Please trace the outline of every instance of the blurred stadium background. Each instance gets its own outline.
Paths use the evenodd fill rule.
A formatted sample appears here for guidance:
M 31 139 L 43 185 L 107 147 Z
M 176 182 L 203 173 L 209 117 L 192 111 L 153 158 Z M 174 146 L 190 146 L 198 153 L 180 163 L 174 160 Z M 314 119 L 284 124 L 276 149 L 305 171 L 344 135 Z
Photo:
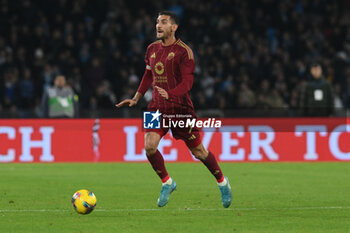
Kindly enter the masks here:
M 310 77 L 310 65 L 316 61 L 322 66 L 324 77 L 331 85 L 334 95 L 335 116 L 339 115 L 344 116 L 350 107 L 350 0 L 331 1 L 321 0 L 310 1 L 302 0 L 294 1 L 290 0 L 280 1 L 272 0 L 252 1 L 224 0 L 220 1 L 178 0 L 167 1 L 77 0 L 73 1 L 63 0 L 52 1 L 36 0 L 11 1 L 0 0 L 0 118 L 36 118 L 42 116 L 41 102 L 44 91 L 53 84 L 54 77 L 58 74 L 65 74 L 68 83 L 79 97 L 79 117 L 140 117 L 140 109 L 144 109 L 151 97 L 151 89 L 146 95 L 144 99 L 135 109 L 118 111 L 113 107 L 116 102 L 133 96 L 138 86 L 144 70 L 144 54 L 148 44 L 155 40 L 155 19 L 159 10 L 168 9 L 177 13 L 180 18 L 180 29 L 177 36 L 191 46 L 195 54 L 196 66 L 195 82 L 191 94 L 196 109 L 200 116 L 216 115 L 225 117 L 248 116 L 299 116 L 301 91 Z

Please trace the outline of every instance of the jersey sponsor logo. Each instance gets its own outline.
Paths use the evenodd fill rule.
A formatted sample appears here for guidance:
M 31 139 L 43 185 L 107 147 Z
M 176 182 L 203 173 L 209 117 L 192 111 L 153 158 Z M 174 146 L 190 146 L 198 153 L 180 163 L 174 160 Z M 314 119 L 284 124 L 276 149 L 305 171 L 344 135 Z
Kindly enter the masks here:
M 156 57 L 155 53 L 153 53 L 150 58 L 156 58 Z
M 164 66 L 162 62 L 157 62 L 155 65 L 155 72 L 159 75 L 163 74 L 164 72 Z
M 175 54 L 174 52 L 170 52 L 167 57 L 167 60 L 172 60 L 170 59 L 174 58 Z
M 161 114 L 158 109 L 157 111 L 145 111 L 143 114 L 143 128 L 146 129 L 160 129 L 161 127 L 161 121 L 160 116 L 161 118 Z
M 167 83 L 168 82 L 167 77 L 168 76 L 155 76 L 155 82 L 158 83 Z

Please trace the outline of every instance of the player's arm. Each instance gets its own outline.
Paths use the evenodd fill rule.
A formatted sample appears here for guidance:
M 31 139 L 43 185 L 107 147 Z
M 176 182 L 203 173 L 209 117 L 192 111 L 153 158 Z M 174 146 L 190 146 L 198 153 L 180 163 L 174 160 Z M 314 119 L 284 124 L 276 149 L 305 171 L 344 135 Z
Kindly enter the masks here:
M 142 78 L 142 80 L 139 87 L 137 91 L 132 99 L 126 99 L 122 101 L 116 105 L 118 107 L 127 106 L 131 107 L 136 105 L 138 102 L 144 95 L 151 85 L 153 80 L 152 77 L 151 66 L 150 68 L 148 57 L 148 49 L 147 49 L 145 61 L 146 62 L 146 66 L 144 74 Z
M 131 107 L 136 105 L 141 98 L 143 97 L 145 93 L 149 88 L 152 83 L 152 75 L 151 70 L 147 69 L 147 66 L 146 69 L 139 87 L 137 91 L 132 99 L 126 99 L 122 101 L 116 105 L 118 107 L 127 106 Z
M 191 90 L 193 84 L 194 74 L 194 70 L 195 66 L 192 51 L 189 55 L 188 51 L 184 52 L 181 58 L 181 63 L 180 65 L 181 69 L 182 81 L 174 88 L 170 90 L 166 91 L 162 88 L 158 87 L 156 87 L 160 94 L 162 96 L 166 99 L 172 99 L 172 98 L 177 96 L 181 96 L 185 94 Z

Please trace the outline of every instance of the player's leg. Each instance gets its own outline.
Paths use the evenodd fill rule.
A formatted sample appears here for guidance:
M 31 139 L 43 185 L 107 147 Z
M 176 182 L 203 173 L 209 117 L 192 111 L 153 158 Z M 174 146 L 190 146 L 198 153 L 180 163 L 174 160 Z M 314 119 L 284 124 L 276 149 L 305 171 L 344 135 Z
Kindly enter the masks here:
M 176 189 L 176 183 L 170 177 L 167 172 L 162 154 L 157 149 L 161 136 L 159 133 L 155 132 L 149 132 L 145 134 L 145 149 L 147 157 L 153 168 L 162 181 L 163 184 L 160 196 L 158 200 L 158 206 L 162 207 L 166 205 L 169 199 L 170 194 Z
M 202 143 L 201 143 L 197 146 L 193 147 L 189 147 L 190 150 L 192 154 L 204 164 L 216 179 L 221 193 L 222 203 L 225 208 L 229 207 L 231 203 L 232 199 L 232 193 L 228 178 L 224 176 L 218 163 L 214 155 L 214 154 L 209 151 L 207 151 Z
M 216 179 L 218 183 L 219 183 L 223 182 L 224 178 L 223 174 L 220 167 L 217 162 L 215 156 L 209 151 L 207 151 L 202 143 L 199 144 L 199 145 L 195 147 L 189 148 L 192 154 L 198 159 L 203 162 L 203 163 L 209 170 Z
M 147 157 L 147 158 L 151 164 L 154 170 L 163 182 L 166 182 L 169 178 L 167 171 L 165 167 L 163 156 L 161 154 L 157 149 L 159 142 L 161 138 L 160 134 L 159 134 L 155 132 L 147 132 L 145 135 L 145 149 Z

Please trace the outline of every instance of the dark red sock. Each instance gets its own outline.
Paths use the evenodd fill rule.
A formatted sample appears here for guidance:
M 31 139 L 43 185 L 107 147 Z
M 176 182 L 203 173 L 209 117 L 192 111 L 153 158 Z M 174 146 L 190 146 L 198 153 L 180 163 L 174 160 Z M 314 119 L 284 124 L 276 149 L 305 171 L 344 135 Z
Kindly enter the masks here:
M 206 159 L 202 161 L 203 163 L 215 177 L 218 183 L 221 183 L 224 179 L 224 177 L 220 167 L 219 166 L 215 157 L 214 154 L 209 151 L 209 153 Z
M 152 166 L 154 170 L 161 179 L 163 183 L 167 181 L 169 178 L 167 171 L 165 167 L 165 165 L 163 157 L 159 151 L 157 150 L 155 154 L 147 157 Z

